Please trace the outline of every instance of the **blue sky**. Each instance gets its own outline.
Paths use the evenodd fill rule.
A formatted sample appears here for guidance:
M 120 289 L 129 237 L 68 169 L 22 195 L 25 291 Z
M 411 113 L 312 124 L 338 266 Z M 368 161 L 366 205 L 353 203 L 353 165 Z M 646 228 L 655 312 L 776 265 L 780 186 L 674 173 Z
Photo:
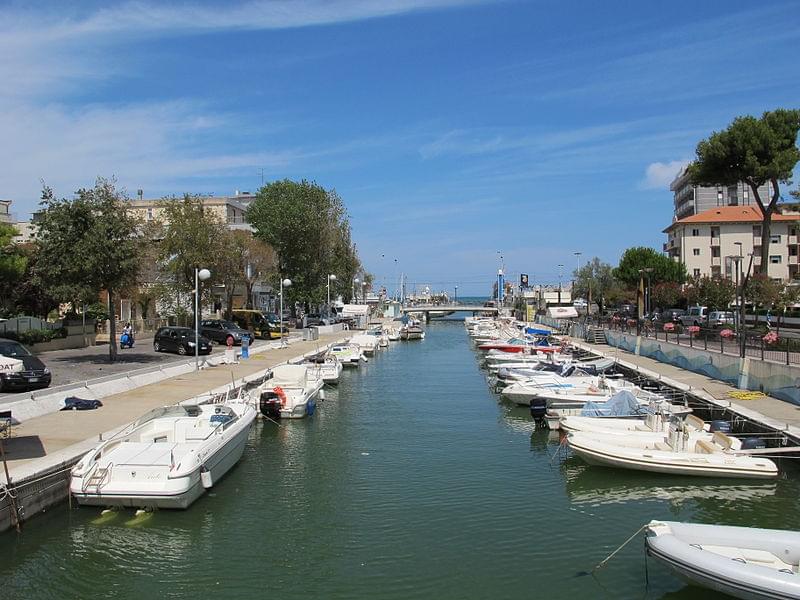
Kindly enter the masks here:
M 113 176 L 132 194 L 141 187 L 147 197 L 189 193 L 231 194 L 235 189 L 256 191 L 262 179 L 307 178 L 338 191 L 348 206 L 361 258 L 379 282 L 390 285 L 403 270 L 411 281 L 450 291 L 458 284 L 459 295 L 488 293 L 502 253 L 509 277 L 528 272 L 533 283 L 557 282 L 560 263 L 566 280 L 577 263 L 575 251 L 616 264 L 622 250 L 636 244 L 660 248 L 671 217 L 670 179 L 693 154 L 697 142 L 738 115 L 800 105 L 800 15 L 794 2 L 543 2 L 459 0 L 377 0 L 161 3 L 144 1 L 117 3 L 0 3 L 0 183 L 0 197 L 12 199 L 21 219 L 36 206 L 42 178 L 61 196 L 93 183 L 95 176 Z

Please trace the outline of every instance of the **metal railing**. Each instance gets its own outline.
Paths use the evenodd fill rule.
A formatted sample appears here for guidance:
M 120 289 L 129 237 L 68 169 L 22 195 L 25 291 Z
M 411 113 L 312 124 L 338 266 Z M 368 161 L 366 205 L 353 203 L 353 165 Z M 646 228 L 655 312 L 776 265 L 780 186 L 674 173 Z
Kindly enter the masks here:
M 664 329 L 664 323 L 632 319 L 593 319 L 589 324 L 612 330 L 678 345 L 734 356 L 741 356 L 741 338 L 737 335 L 720 335 L 726 328 L 715 328 L 701 327 L 697 329 L 674 324 L 672 328 Z M 754 331 L 744 331 L 744 356 L 753 358 L 786 364 L 800 364 L 800 339 L 783 337 L 777 332 L 778 340 L 772 343 L 764 340 L 765 334 Z

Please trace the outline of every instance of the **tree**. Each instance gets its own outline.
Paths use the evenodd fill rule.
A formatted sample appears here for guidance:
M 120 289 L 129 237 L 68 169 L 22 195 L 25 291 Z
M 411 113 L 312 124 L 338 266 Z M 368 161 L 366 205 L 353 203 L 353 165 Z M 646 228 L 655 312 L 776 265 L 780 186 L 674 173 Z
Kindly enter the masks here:
M 663 282 L 671 282 L 682 284 L 686 279 L 686 269 L 683 263 L 677 262 L 653 249 L 648 247 L 632 247 L 624 251 L 617 268 L 613 270 L 614 277 L 631 289 L 637 288 L 641 279 L 643 270 L 649 268 L 653 269 L 649 276 L 651 285 Z
M 730 279 L 724 278 L 703 276 L 695 279 L 690 282 L 687 288 L 686 293 L 689 303 L 706 306 L 711 310 L 716 309 L 727 309 L 735 296 L 735 285 Z
M 201 201 L 198 197 L 187 194 L 182 199 L 166 198 L 158 204 L 159 212 L 158 219 L 151 224 L 148 237 L 159 240 L 158 260 L 162 267 L 163 276 L 158 287 L 169 303 L 175 298 L 174 314 L 191 312 L 194 318 L 194 303 L 190 302 L 191 306 L 188 311 L 181 304 L 181 298 L 191 296 L 194 289 L 196 268 L 208 268 L 211 272 L 211 280 L 202 286 L 202 301 L 208 303 L 211 299 L 211 284 L 220 281 L 222 273 L 216 265 L 223 255 L 223 234 L 226 230 L 220 218 L 210 211 L 205 211 Z M 193 317 L 192 328 L 195 321 Z
M 770 243 L 771 216 L 778 210 L 778 201 L 780 197 L 779 183 L 788 183 L 795 166 L 800 159 L 800 149 L 796 146 L 800 120 L 800 110 L 779 110 L 764 113 L 760 119 L 752 116 L 737 117 L 727 129 L 714 133 L 706 140 L 701 140 L 696 149 L 697 159 L 688 167 L 692 183 L 696 185 L 734 185 L 741 181 L 746 183 L 750 188 L 762 215 L 761 238 L 761 262 L 763 273 L 767 274 Z M 768 183 L 772 185 L 772 197 L 763 199 L 758 189 Z
M 28 261 L 27 257 L 22 249 L 12 242 L 17 233 L 16 228 L 12 225 L 0 222 L 0 312 L 11 311 L 15 290 L 25 273 Z
M 215 268 L 220 274 L 219 281 L 225 285 L 226 305 L 226 317 L 230 319 L 233 306 L 233 298 L 238 287 L 243 288 L 245 303 L 248 308 L 252 308 L 252 291 L 256 282 L 264 279 L 274 274 L 274 253 L 266 244 L 254 238 L 250 232 L 238 230 L 224 232 L 221 239 L 222 245 L 221 252 L 215 262 Z
M 601 310 L 603 310 L 603 303 L 608 294 L 615 287 L 619 285 L 613 275 L 613 269 L 610 264 L 602 262 L 598 257 L 594 257 L 584 265 L 577 269 L 573 272 L 574 282 L 574 291 L 575 297 L 583 297 L 590 301 L 596 301 Z
M 651 292 L 651 303 L 652 307 L 656 307 L 664 309 L 675 307 L 683 297 L 681 286 L 674 282 L 662 282 L 652 286 Z
M 349 221 L 341 199 L 335 191 L 327 191 L 316 183 L 304 180 L 296 182 L 287 179 L 270 183 L 261 188 L 246 212 L 246 219 L 255 229 L 255 237 L 273 248 L 277 261 L 277 271 L 274 277 L 275 288 L 279 279 L 289 277 L 293 285 L 284 291 L 290 299 L 319 303 L 325 298 L 328 274 L 337 275 L 336 284 L 340 290 L 349 290 L 350 283 L 361 268 L 354 245 L 350 238 Z
M 36 239 L 40 247 L 37 267 L 39 275 L 54 296 L 63 301 L 80 302 L 94 301 L 103 289 L 108 293 L 109 305 L 113 306 L 115 292 L 136 279 L 139 267 L 139 222 L 126 205 L 124 192 L 115 189 L 114 181 L 98 178 L 93 189 L 79 189 L 74 199 L 56 199 L 51 188 L 44 187 Z M 113 362 L 117 356 L 115 320 L 113 310 L 110 314 L 109 359 Z

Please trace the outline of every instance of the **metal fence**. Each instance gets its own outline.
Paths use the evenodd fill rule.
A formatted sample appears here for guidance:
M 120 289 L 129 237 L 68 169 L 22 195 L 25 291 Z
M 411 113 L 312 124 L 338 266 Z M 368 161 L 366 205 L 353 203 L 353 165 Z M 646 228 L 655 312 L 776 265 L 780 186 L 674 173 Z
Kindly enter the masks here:
M 688 347 L 735 356 L 741 356 L 741 338 L 737 335 L 727 337 L 720 335 L 724 328 L 715 329 L 702 327 L 696 332 L 675 324 L 673 330 L 664 330 L 664 323 L 634 320 L 606 320 L 594 321 L 589 324 L 609 329 Z M 786 364 L 800 364 L 800 339 L 781 336 L 779 331 L 777 341 L 773 343 L 765 342 L 763 333 L 748 331 L 744 334 L 744 356 Z

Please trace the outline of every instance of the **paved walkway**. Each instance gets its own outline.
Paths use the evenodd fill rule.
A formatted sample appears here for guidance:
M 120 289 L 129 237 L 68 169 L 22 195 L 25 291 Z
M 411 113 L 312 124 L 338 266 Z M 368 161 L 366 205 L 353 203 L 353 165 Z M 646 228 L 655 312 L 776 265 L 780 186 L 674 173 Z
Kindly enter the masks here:
M 752 400 L 738 400 L 729 396 L 729 392 L 740 391 L 738 388 L 700 373 L 693 372 L 665 363 L 604 344 L 592 344 L 576 338 L 571 341 L 575 346 L 584 348 L 611 358 L 617 358 L 622 365 L 640 369 L 643 373 L 667 378 L 682 384 L 694 392 L 699 392 L 699 396 L 714 400 L 715 404 L 728 406 L 736 412 L 782 430 L 791 427 L 793 435 L 800 434 L 800 407 L 784 401 L 768 396 Z
M 13 437 L 5 442 L 6 455 L 11 469 L 12 479 L 19 479 L 49 463 L 57 463 L 68 459 L 70 455 L 87 451 L 98 441 L 100 435 L 123 426 L 154 408 L 172 404 L 197 396 L 241 378 L 252 375 L 298 356 L 352 336 L 353 332 L 345 331 L 320 336 L 318 341 L 299 341 L 284 348 L 269 349 L 235 365 L 221 365 L 185 374 L 104 398 L 102 407 L 96 410 L 84 411 L 61 411 L 28 420 L 13 428 Z

